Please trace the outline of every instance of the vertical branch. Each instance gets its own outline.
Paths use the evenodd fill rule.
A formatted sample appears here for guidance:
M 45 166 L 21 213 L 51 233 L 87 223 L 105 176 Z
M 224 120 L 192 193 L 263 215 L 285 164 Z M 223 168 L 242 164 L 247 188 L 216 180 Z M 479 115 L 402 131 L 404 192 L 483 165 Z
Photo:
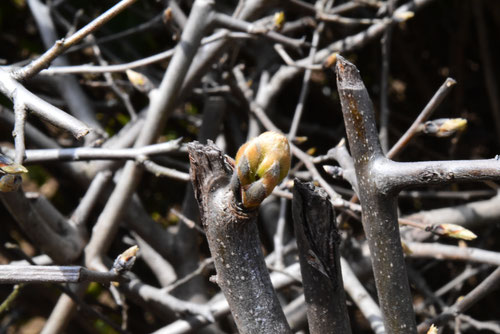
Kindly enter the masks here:
M 26 116 L 27 116 L 25 104 L 19 99 L 14 99 L 14 104 L 15 122 L 14 129 L 12 134 L 14 138 L 15 146 L 15 163 L 22 164 L 23 162 L 25 151 L 25 133 L 24 129 L 26 121 Z
M 351 333 L 341 272 L 339 248 L 340 238 L 336 227 L 334 211 L 325 191 L 295 179 L 294 183 L 292 207 L 295 230 L 299 252 L 299 256 L 305 296 L 307 306 L 307 314 L 310 332 L 314 334 L 327 333 Z
M 237 206 L 230 184 L 232 168 L 219 149 L 212 144 L 205 146 L 198 143 L 188 145 L 191 165 L 191 177 L 196 198 L 199 206 L 201 219 L 205 229 L 208 242 L 217 273 L 216 280 L 227 300 L 240 333 L 291 333 L 285 317 L 273 288 L 261 249 L 256 222 L 257 211 L 244 209 Z
M 409 286 L 399 232 L 397 217 L 397 201 L 394 192 L 384 193 L 379 190 L 377 183 L 379 177 L 375 167 L 386 159 L 383 155 L 378 139 L 372 103 L 356 67 L 343 58 L 338 56 L 337 63 L 337 86 L 341 102 L 347 134 L 355 166 L 363 217 L 362 222 L 369 245 L 372 260 L 374 275 L 385 326 L 388 333 L 416 333 L 416 326 Z
M 205 29 L 210 22 L 210 17 L 213 2 L 209 0 L 196 0 L 183 33 L 174 55 L 158 89 L 151 101 L 144 125 L 133 147 L 140 147 L 150 144 L 156 139 L 173 108 L 182 82 L 204 35 Z M 119 220 L 139 182 L 142 174 L 142 169 L 130 160 L 125 166 L 122 174 L 109 200 L 94 227 L 92 237 L 85 251 L 87 265 L 92 267 L 100 264 L 100 258 L 108 249 L 118 229 Z

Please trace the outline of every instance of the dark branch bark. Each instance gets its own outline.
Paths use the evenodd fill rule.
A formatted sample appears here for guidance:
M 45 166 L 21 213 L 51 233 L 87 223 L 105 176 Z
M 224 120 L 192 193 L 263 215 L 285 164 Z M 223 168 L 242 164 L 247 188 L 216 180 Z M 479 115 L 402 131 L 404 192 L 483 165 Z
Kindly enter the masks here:
M 237 207 L 229 183 L 233 171 L 231 166 L 219 149 L 212 144 L 205 146 L 198 143 L 188 145 L 191 165 L 191 177 L 196 198 L 199 204 L 201 220 L 204 226 L 217 273 L 217 281 L 229 304 L 237 326 L 240 333 L 291 333 L 291 332 L 272 286 L 261 249 L 256 223 L 257 212 L 245 210 Z
M 377 178 L 373 166 L 379 160 L 386 160 L 382 153 L 378 138 L 372 103 L 356 67 L 342 57 L 338 57 L 337 64 L 337 86 L 340 96 L 346 129 L 358 181 L 359 194 L 363 215 L 363 225 L 369 245 L 377 289 L 385 326 L 388 333 L 416 333 L 416 327 L 411 296 L 401 244 L 397 219 L 397 209 L 396 196 L 392 194 L 383 194 L 378 190 Z
M 325 192 L 309 184 L 303 183 L 295 178 L 294 186 L 292 210 L 297 241 L 305 296 L 307 305 L 307 314 L 310 332 L 314 334 L 329 333 L 351 333 L 341 272 L 339 248 L 340 238 L 335 223 L 335 215 L 331 204 Z

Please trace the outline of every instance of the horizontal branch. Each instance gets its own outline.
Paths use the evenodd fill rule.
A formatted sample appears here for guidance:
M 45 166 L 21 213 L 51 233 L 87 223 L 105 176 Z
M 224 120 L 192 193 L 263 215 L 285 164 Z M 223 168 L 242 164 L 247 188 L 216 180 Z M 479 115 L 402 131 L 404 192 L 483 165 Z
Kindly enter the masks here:
M 382 20 L 378 23 L 372 25 L 367 29 L 356 34 L 337 41 L 331 44 L 317 53 L 315 57 L 315 62 L 323 62 L 332 52 L 346 52 L 361 48 L 363 46 L 372 40 L 380 36 L 393 24 L 404 20 L 404 14 L 409 11 L 413 12 L 420 9 L 434 0 L 415 0 L 413 1 L 409 1 L 394 11 L 392 18 Z M 307 63 L 307 58 L 300 60 L 300 63 Z
M 181 146 L 181 138 L 167 142 L 136 148 L 113 149 L 84 147 L 80 148 L 48 149 L 32 150 L 25 150 L 25 163 L 37 163 L 53 161 L 71 161 L 94 160 L 136 159 L 141 156 L 148 156 L 162 154 L 178 150 Z
M 114 272 L 100 272 L 89 270 L 86 268 L 79 266 L 43 266 L 21 265 L 0 265 L 0 284 L 36 283 L 70 283 L 91 282 L 108 283 L 112 281 L 123 281 L 125 278 Z
M 421 162 L 395 162 L 388 159 L 379 159 L 372 165 L 376 169 L 377 177 L 377 184 L 380 191 L 385 194 L 389 192 L 411 186 L 421 186 L 435 184 L 448 184 L 454 182 L 473 182 L 489 180 L 500 180 L 500 160 L 496 158 L 492 159 L 476 160 L 425 161 Z
M 247 22 L 230 16 L 222 13 L 214 13 L 213 18 L 214 23 L 222 27 L 239 31 L 242 31 L 250 34 L 259 36 L 260 35 L 268 38 L 276 42 L 287 46 L 293 48 L 298 49 L 309 45 L 304 39 L 295 39 L 281 34 L 262 25 Z
M 49 76 L 61 74 L 72 74 L 95 73 L 109 73 L 124 72 L 130 69 L 133 69 L 149 65 L 171 58 L 174 52 L 174 49 L 170 49 L 160 53 L 134 61 L 128 63 L 108 65 L 86 65 L 64 66 L 55 66 L 41 71 L 39 75 L 45 75 Z
M 498 195 L 486 200 L 473 202 L 461 205 L 435 209 L 426 211 L 422 211 L 403 217 L 406 219 L 430 226 L 442 224 L 456 224 L 468 228 L 477 227 L 485 224 L 498 222 L 500 219 L 500 196 Z M 422 240 L 429 236 L 429 232 L 418 231 L 414 231 L 410 234 L 404 233 L 405 237 L 410 240 Z
M 12 77 L 18 80 L 26 79 L 35 75 L 43 69 L 48 67 L 52 61 L 70 47 L 81 41 L 85 37 L 98 29 L 108 21 L 138 0 L 122 0 L 114 6 L 66 39 L 59 40 L 48 50 L 42 55 L 23 68 L 15 71 L 12 73 Z
M 421 257 L 448 260 L 458 260 L 470 262 L 476 262 L 500 266 L 500 253 L 476 248 L 465 248 L 456 246 L 446 245 L 438 243 L 426 243 L 408 242 L 404 241 L 412 253 L 407 256 L 414 257 Z

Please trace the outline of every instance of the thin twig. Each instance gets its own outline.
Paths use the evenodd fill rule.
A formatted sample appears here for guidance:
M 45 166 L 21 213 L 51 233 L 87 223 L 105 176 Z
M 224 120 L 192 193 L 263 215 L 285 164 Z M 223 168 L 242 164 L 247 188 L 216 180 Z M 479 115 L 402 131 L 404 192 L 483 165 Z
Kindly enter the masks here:
M 26 150 L 25 153 L 26 158 L 25 163 L 38 163 L 56 161 L 74 161 L 97 160 L 110 160 L 123 159 L 134 160 L 141 156 L 145 157 L 162 154 L 179 150 L 182 138 L 158 144 L 149 145 L 138 148 L 131 148 L 115 149 L 83 147 L 79 148 L 50 149 L 34 150 Z
M 42 55 L 23 68 L 12 72 L 12 77 L 17 80 L 23 80 L 31 77 L 39 73 L 42 69 L 47 68 L 54 59 L 70 47 L 81 41 L 87 35 L 94 32 L 107 22 L 132 4 L 138 0 L 123 0 L 95 19 L 68 38 L 59 40 L 48 50 Z
M 219 26 L 231 29 L 245 32 L 251 34 L 261 35 L 274 41 L 281 44 L 297 49 L 309 45 L 302 39 L 294 39 L 279 33 L 273 30 L 251 23 L 242 20 L 222 13 L 214 13 L 213 18 L 213 22 Z
M 191 229 L 195 229 L 200 232 L 200 233 L 205 234 L 205 231 L 195 222 L 184 215 L 180 212 L 173 208 L 169 210 L 172 213 L 176 216 L 185 224 Z
M 407 130 L 393 146 L 387 153 L 387 157 L 391 159 L 397 156 L 404 148 L 413 137 L 418 133 L 418 129 L 420 125 L 424 123 L 432 114 L 450 92 L 452 87 L 456 84 L 455 80 L 451 78 L 447 78 L 437 91 L 412 124 Z
M 103 73 L 105 80 L 110 86 L 112 90 L 118 97 L 120 99 L 127 110 L 131 118 L 134 119 L 137 117 L 137 113 L 130 100 L 130 96 L 119 88 L 112 76 L 111 73 L 105 72 L 107 73 Z M 92 46 L 95 56 L 98 60 L 100 65 L 105 66 L 109 64 L 103 59 L 99 46 L 95 43 L 95 39 L 92 34 L 85 38 L 93 42 L 93 46 Z
M 315 70 L 322 70 L 324 66 L 320 65 L 316 65 L 312 64 L 306 65 L 302 65 L 295 62 L 288 54 L 284 48 L 281 44 L 275 44 L 274 47 L 278 54 L 283 60 L 286 64 L 290 66 L 299 68 L 304 69 L 308 71 Z
M 47 76 L 62 74 L 73 74 L 96 73 L 115 73 L 124 72 L 130 69 L 133 69 L 149 65 L 169 59 L 174 55 L 174 49 L 170 49 L 151 56 L 142 58 L 138 60 L 127 63 L 102 66 L 103 65 L 86 65 L 64 66 L 51 67 L 41 71 L 39 75 L 49 75 Z
M 79 120 L 40 98 L 29 91 L 22 85 L 11 77 L 9 73 L 1 69 L 0 70 L 0 92 L 16 103 L 22 103 L 37 116 L 60 128 L 70 132 L 78 139 L 88 134 L 91 129 L 85 124 Z
M 157 92 L 152 97 L 144 125 L 134 145 L 137 148 L 149 145 L 156 140 L 168 117 L 173 110 L 184 78 L 198 49 L 208 23 L 210 14 L 213 10 L 213 2 L 206 0 L 196 0 L 192 9 L 180 42 L 159 87 Z M 128 204 L 132 195 L 139 183 L 142 171 L 134 162 L 130 161 L 125 165 L 122 175 L 117 184 L 98 220 L 94 227 L 92 237 L 85 251 L 87 266 L 91 268 L 98 267 L 105 267 L 102 263 L 102 257 L 109 248 L 118 230 L 120 219 Z
M 24 266 L 0 265 L 0 284 L 37 283 L 70 283 L 91 282 L 108 283 L 114 281 L 124 281 L 124 278 L 117 273 L 113 272 L 98 272 L 90 270 L 80 266 Z
M 17 284 L 13 287 L 12 291 L 7 297 L 0 305 L 0 315 L 9 310 L 12 308 L 12 304 L 18 296 L 21 289 L 26 285 L 24 284 Z
M 175 169 L 165 167 L 158 164 L 150 160 L 144 160 L 142 163 L 146 170 L 153 174 L 157 177 L 166 177 L 186 182 L 190 180 L 189 174 L 179 171 Z
M 344 25 L 349 26 L 366 25 L 370 25 L 375 24 L 381 22 L 381 20 L 379 19 L 375 19 L 361 18 L 363 19 L 345 17 L 335 14 L 331 14 L 320 12 L 318 12 L 317 17 L 321 21 L 338 23 Z
M 82 199 L 81 199 L 79 204 L 72 214 L 69 220 L 76 226 L 80 228 L 85 226 L 86 221 L 87 222 L 92 210 L 98 202 L 99 197 L 111 178 L 112 174 L 109 170 L 100 172 L 95 176 Z
M 500 282 L 500 268 L 497 268 L 496 270 L 464 297 L 459 300 L 452 306 L 436 317 L 425 321 L 418 326 L 418 333 L 425 333 L 431 324 L 440 325 L 464 312 L 493 291 L 497 289 Z
M 411 252 L 408 256 L 411 257 L 422 258 L 420 257 L 448 260 L 455 260 L 471 262 L 475 262 L 493 265 L 500 266 L 500 253 L 471 247 L 462 247 L 447 245 L 436 243 L 428 243 L 406 242 L 406 244 L 409 248 Z
M 384 334 L 386 333 L 382 318 L 382 314 L 379 307 L 358 279 L 351 268 L 347 260 L 341 257 L 341 267 L 345 290 L 350 296 L 354 302 L 359 308 L 364 317 L 368 320 L 373 331 L 377 334 Z
M 170 292 L 177 288 L 179 286 L 185 283 L 190 280 L 194 277 L 203 273 L 204 270 L 209 266 L 213 264 L 213 258 L 209 258 L 202 261 L 197 269 L 190 274 L 189 274 L 169 285 L 164 288 L 165 292 Z

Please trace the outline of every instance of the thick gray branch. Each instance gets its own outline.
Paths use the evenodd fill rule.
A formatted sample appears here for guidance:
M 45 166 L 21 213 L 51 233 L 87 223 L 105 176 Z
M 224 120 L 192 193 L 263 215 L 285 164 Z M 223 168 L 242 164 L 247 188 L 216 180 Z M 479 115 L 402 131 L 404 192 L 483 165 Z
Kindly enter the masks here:
M 337 62 L 337 87 L 339 92 L 346 129 L 358 181 L 359 195 L 362 208 L 363 225 L 372 257 L 373 270 L 385 326 L 388 333 L 416 333 L 416 324 L 412 305 L 412 301 L 400 239 L 397 217 L 397 206 L 395 194 L 384 195 L 379 191 L 377 183 L 378 175 L 372 166 L 380 159 L 385 159 L 378 141 L 378 137 L 372 104 L 358 71 L 355 66 L 339 56 Z
M 217 272 L 216 280 L 225 295 L 240 333 L 291 333 L 271 283 L 262 252 L 256 224 L 256 211 L 248 211 L 237 207 L 229 184 L 232 173 L 232 167 L 219 149 L 212 144 L 205 146 L 198 143 L 193 143 L 188 146 L 191 164 L 191 177 L 196 198 L 199 204 L 201 218 L 206 231 L 207 238 Z

